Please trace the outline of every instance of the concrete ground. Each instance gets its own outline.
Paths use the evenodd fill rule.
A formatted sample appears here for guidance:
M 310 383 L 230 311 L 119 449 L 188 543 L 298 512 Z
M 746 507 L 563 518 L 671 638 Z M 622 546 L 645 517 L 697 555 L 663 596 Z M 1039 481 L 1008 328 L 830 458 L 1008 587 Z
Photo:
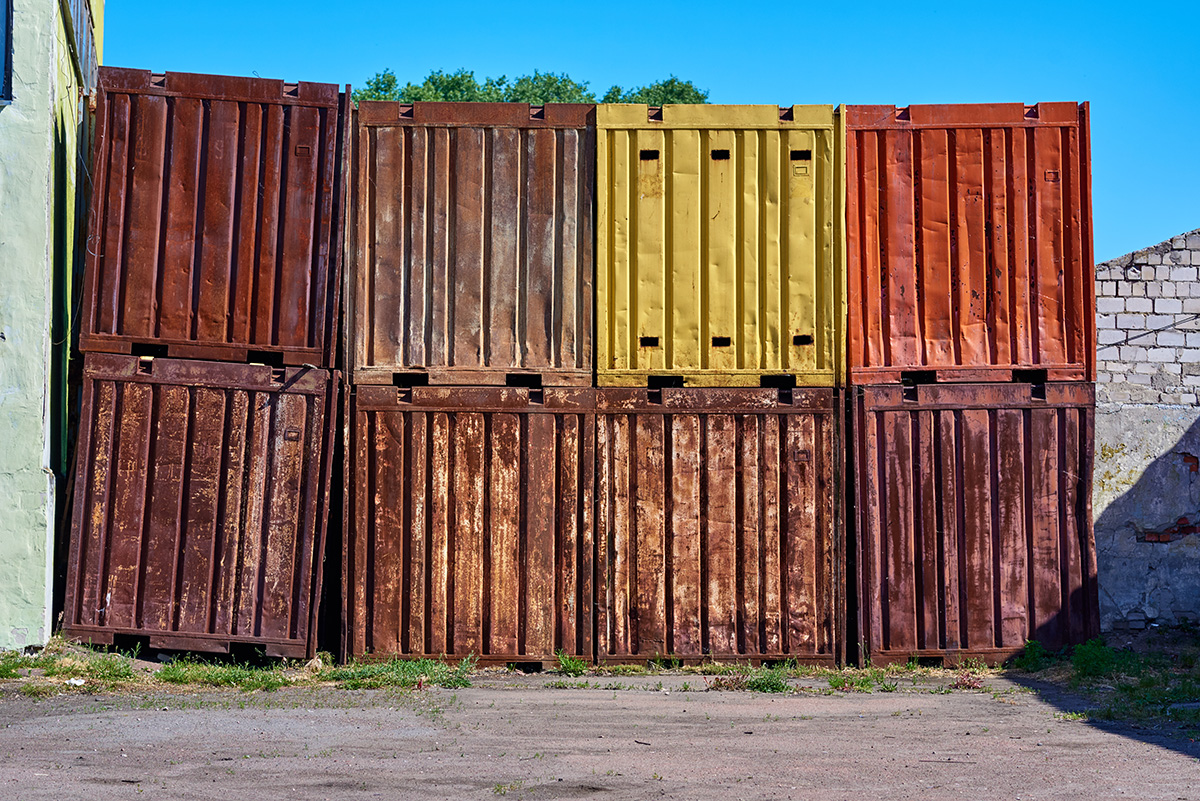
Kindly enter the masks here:
M 822 694 L 827 685 L 811 681 L 809 692 L 784 696 L 706 690 L 702 676 L 579 679 L 597 688 L 552 688 L 560 676 L 491 674 L 477 677 L 471 689 L 414 692 L 289 689 L 271 693 L 214 692 L 181 694 L 61 695 L 36 702 L 9 689 L 0 693 L 0 799 L 346 799 L 512 798 L 517 799 L 923 799 L 1200 799 L 1200 744 L 1134 728 L 1107 730 L 1071 716 L 1075 700 L 1049 691 L 1038 693 L 1001 678 L 989 678 L 985 690 L 944 692 L 936 681 L 904 679 L 896 692 Z

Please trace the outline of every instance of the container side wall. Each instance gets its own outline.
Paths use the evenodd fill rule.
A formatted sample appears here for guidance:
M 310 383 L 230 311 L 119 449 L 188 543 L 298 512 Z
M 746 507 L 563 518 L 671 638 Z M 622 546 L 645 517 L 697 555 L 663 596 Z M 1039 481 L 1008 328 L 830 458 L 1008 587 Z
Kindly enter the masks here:
M 358 188 L 352 379 L 357 383 L 391 384 L 394 372 L 422 371 L 432 384 L 503 385 L 511 372 L 540 375 L 542 385 L 591 385 L 595 131 L 585 123 L 590 107 L 569 106 L 574 127 L 549 126 L 513 104 L 418 104 L 362 103 L 357 127 Z M 560 113 L 549 105 L 542 112 L 548 118 Z
M 94 157 L 96 182 L 92 200 L 81 347 L 84 351 L 127 352 L 148 346 L 169 356 L 245 361 L 249 350 L 281 353 L 285 363 L 334 364 L 340 257 L 345 99 L 335 86 L 175 73 L 156 77 L 145 71 L 101 67 Z
M 63 633 L 83 641 L 111 642 L 114 635 L 148 636 L 152 647 L 226 652 L 234 642 L 259 644 L 271 655 L 310 656 L 316 647 L 312 635 L 328 510 L 330 409 L 336 380 L 326 371 L 148 359 L 91 353 L 85 358 L 85 386 Z
M 353 399 L 353 532 L 347 536 L 347 653 L 354 657 L 463 657 L 472 654 L 486 662 L 551 661 L 558 650 L 590 660 L 593 655 L 593 529 L 592 520 L 594 421 L 590 390 L 546 389 L 543 403 L 532 402 L 526 389 L 452 387 L 439 393 L 415 389 L 406 397 L 393 387 L 359 386 Z
M 834 475 L 840 456 L 836 440 L 837 394 L 834 389 L 798 389 L 782 400 L 777 390 L 662 390 L 661 403 L 644 390 L 598 389 L 597 456 L 597 659 L 614 662 L 668 656 L 685 660 L 794 658 L 805 662 L 834 662 L 841 644 L 842 557 L 836 522 L 839 511 Z
M 703 114 L 705 125 L 685 123 L 693 112 L 676 105 L 663 108 L 660 120 L 650 121 L 645 106 L 601 106 L 598 111 L 597 146 L 597 375 L 601 386 L 646 386 L 650 376 L 672 376 L 695 386 L 758 386 L 763 375 L 792 375 L 798 385 L 834 386 L 840 377 L 844 274 L 841 268 L 844 216 L 838 212 L 844 177 L 840 123 L 830 107 L 796 107 L 781 114 L 775 107 L 724 107 L 727 115 Z
M 1037 640 L 1052 650 L 1089 639 L 1098 632 L 1098 596 L 1089 495 L 1092 480 L 1094 392 L 1090 384 L 870 386 L 855 391 L 859 588 L 864 639 L 872 663 L 903 661 L 913 656 L 955 659 L 975 656 L 998 662 L 1021 651 L 1027 640 Z
M 1015 370 L 1044 370 L 1050 381 L 1094 380 L 1095 318 L 1090 209 L 1090 164 L 1086 105 L 1047 103 L 1027 107 L 1016 104 L 965 106 L 844 106 L 847 129 L 847 232 L 850 305 L 849 332 L 850 381 L 862 385 L 895 382 L 904 370 L 934 371 L 942 381 L 1009 381 Z

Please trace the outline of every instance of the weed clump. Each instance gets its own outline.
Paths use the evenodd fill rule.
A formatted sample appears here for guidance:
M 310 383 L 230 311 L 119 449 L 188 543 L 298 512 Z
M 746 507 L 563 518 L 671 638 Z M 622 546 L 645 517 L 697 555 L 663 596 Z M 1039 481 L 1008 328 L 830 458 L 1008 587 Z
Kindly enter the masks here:
M 336 682 L 339 687 L 345 689 L 371 689 L 389 687 L 422 689 L 426 686 L 436 686 L 452 689 L 470 687 L 470 675 L 478 660 L 471 654 L 453 666 L 439 660 L 423 659 L 409 660 L 393 659 L 383 662 L 358 662 L 323 670 L 318 675 L 318 679 Z

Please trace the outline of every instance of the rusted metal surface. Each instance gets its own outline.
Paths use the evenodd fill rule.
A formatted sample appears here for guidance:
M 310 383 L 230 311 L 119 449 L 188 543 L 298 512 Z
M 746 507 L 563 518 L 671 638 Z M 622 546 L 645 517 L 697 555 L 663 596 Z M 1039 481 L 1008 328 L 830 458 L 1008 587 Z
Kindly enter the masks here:
M 806 662 L 834 662 L 842 653 L 844 578 L 840 526 L 838 421 L 839 391 L 832 389 L 665 389 L 660 392 L 616 388 L 597 390 L 597 659 L 614 662 L 668 655 L 685 660 L 791 658 Z
M 1093 450 L 1094 390 L 1091 384 L 978 384 L 863 387 L 855 390 L 855 465 L 861 641 L 873 665 L 927 656 L 954 660 L 969 656 L 998 662 L 1020 651 L 1028 640 L 1038 640 L 1051 649 L 1097 636 L 1099 628 L 1095 553 L 1091 511 Z
M 652 386 L 659 377 L 670 376 L 690 387 L 759 387 L 767 376 L 805 386 L 839 387 L 845 378 L 844 129 L 832 106 L 744 106 L 607 104 L 597 107 L 597 381 L 600 386 Z
M 115 635 L 147 636 L 152 647 L 224 652 L 234 643 L 251 643 L 276 656 L 313 656 L 315 649 L 316 604 L 319 599 L 334 428 L 331 418 L 338 377 L 322 370 L 87 354 L 63 629 L 65 636 L 98 643 L 111 643 Z
M 343 146 L 347 132 L 346 98 L 335 85 L 177 73 L 154 76 L 148 71 L 101 67 L 95 134 L 94 172 L 80 350 L 131 353 L 148 352 L 176 357 L 245 361 L 257 352 L 282 354 L 283 363 L 333 366 L 340 284 L 344 196 Z
M 435 384 L 503 385 L 511 374 L 524 374 L 525 384 L 591 386 L 592 370 L 594 128 L 590 123 L 594 106 L 561 104 L 532 107 L 523 104 L 363 102 L 359 104 L 355 142 L 355 182 L 352 201 L 356 216 L 353 274 L 349 282 L 352 382 L 390 384 L 396 372 L 416 372 L 420 380 Z
M 903 371 L 934 371 L 939 381 L 1009 381 L 1014 370 L 1044 370 L 1050 381 L 1095 380 L 1095 304 L 1090 195 L 1090 164 L 1087 103 L 974 105 L 847 106 L 847 236 L 849 287 L 849 370 L 852 384 L 882 384 L 899 380 Z
M 357 386 L 352 397 L 353 456 L 348 466 L 354 530 L 347 533 L 344 564 L 345 656 L 475 656 L 486 662 L 549 661 L 557 650 L 590 659 L 593 653 L 593 532 L 594 390 L 569 388 L 419 387 L 408 390 L 378 386 Z

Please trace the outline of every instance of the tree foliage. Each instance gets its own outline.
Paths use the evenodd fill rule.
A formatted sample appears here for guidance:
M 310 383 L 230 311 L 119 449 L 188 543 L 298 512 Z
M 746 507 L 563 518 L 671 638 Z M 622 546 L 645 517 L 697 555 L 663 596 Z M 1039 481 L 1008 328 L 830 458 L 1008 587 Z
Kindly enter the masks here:
M 577 82 L 564 73 L 534 71 L 532 75 L 521 76 L 510 82 L 506 76 L 487 78 L 480 84 L 472 71 L 460 69 L 452 73 L 433 71 L 420 84 L 406 83 L 402 87 L 391 69 L 385 69 L 366 81 L 365 88 L 353 91 L 354 102 L 365 100 L 395 100 L 403 102 L 430 101 L 475 102 L 516 102 L 537 105 L 548 103 L 595 103 L 597 98 L 588 88 L 588 82 Z M 691 83 L 672 76 L 668 79 L 626 91 L 617 86 L 610 87 L 602 102 L 641 103 L 660 105 L 675 103 L 707 103 L 708 93 Z
M 700 89 L 690 82 L 672 76 L 668 79 L 626 91 L 617 86 L 612 86 L 604 96 L 602 102 L 607 103 L 635 103 L 659 106 L 670 104 L 704 104 L 708 102 L 708 92 Z

